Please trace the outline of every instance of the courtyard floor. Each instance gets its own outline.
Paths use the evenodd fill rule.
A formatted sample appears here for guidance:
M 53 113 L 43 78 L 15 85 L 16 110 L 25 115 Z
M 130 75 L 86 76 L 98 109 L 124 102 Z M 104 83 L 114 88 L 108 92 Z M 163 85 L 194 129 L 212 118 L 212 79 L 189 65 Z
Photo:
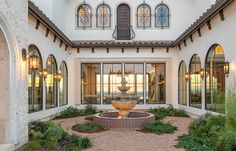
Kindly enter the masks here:
M 144 133 L 134 130 L 110 130 L 98 133 L 94 133 L 90 134 L 80 133 L 72 130 L 71 127 L 76 124 L 79 123 L 87 122 L 87 121 L 83 119 L 86 117 L 75 117 L 77 118 L 72 118 L 60 120 L 56 120 L 52 122 L 59 124 L 63 127 L 63 129 L 67 131 L 71 134 L 73 134 L 90 137 L 92 142 L 92 147 L 88 149 L 85 150 L 88 151 L 184 151 L 184 149 L 178 149 L 173 146 L 177 143 L 176 141 L 177 137 L 183 134 L 188 133 L 188 128 L 189 124 L 194 120 L 190 118 L 174 117 L 167 117 L 162 121 L 169 122 L 178 127 L 178 130 L 173 134 L 166 134 L 160 135 L 149 133 Z

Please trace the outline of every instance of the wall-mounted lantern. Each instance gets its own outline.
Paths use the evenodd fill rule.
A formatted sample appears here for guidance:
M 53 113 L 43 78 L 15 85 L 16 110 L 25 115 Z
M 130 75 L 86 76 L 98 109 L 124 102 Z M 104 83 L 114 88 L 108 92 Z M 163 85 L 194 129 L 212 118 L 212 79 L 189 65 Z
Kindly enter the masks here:
M 203 81 L 204 78 L 204 69 L 202 67 L 200 70 L 200 76 Z
M 61 73 L 56 73 L 54 76 L 55 80 L 56 79 L 59 83 L 60 81 L 62 78 L 62 77 Z
M 40 66 L 40 60 L 39 56 L 38 56 L 34 54 L 33 54 L 28 57 L 29 53 L 26 49 L 22 49 L 22 58 L 24 61 L 29 60 L 29 68 L 34 72 L 39 71 L 37 70 L 41 70 L 40 69 L 41 64 Z
M 38 73 L 42 76 L 43 76 L 44 80 L 46 80 L 48 73 L 46 69 L 44 69 Z
M 228 78 L 229 72 L 229 62 L 225 62 L 224 65 L 224 72 L 227 76 Z
M 188 71 L 185 75 L 185 80 L 188 81 L 189 79 L 189 75 Z

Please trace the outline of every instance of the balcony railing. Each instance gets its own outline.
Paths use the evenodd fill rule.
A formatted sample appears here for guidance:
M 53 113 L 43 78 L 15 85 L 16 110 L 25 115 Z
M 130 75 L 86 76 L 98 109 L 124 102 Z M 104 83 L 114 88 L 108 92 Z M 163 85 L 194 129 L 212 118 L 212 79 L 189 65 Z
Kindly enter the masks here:
M 116 40 L 133 40 L 135 37 L 135 33 L 133 29 L 133 27 L 134 26 L 130 25 L 128 31 L 127 29 L 125 30 L 120 29 L 118 30 L 117 24 L 115 27 L 114 33 L 113 31 L 112 37 Z M 122 32 L 122 35 L 120 36 L 119 32 Z M 126 32 L 125 34 L 124 36 L 124 32 Z

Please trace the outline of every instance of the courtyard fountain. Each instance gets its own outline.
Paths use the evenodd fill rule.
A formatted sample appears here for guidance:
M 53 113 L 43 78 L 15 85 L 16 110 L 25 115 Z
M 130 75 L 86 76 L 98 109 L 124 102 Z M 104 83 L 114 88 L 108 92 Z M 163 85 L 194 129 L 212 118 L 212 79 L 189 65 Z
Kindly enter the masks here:
M 123 79 L 122 77 L 121 86 L 117 87 L 118 90 L 121 91 L 120 99 L 112 101 L 112 106 L 119 112 L 112 112 L 98 113 L 94 118 L 94 122 L 97 124 L 102 125 L 108 128 L 119 129 L 138 129 L 142 127 L 142 125 L 148 122 L 155 121 L 155 117 L 153 114 L 144 112 L 130 111 L 136 106 L 137 102 L 136 100 L 130 100 L 130 98 L 134 98 L 136 97 L 131 97 L 131 95 L 126 93 L 132 88 L 128 86 L 127 87 L 127 82 L 124 77 Z
M 118 90 L 121 91 L 122 95 L 121 93 L 120 99 L 119 101 L 115 100 L 117 101 L 112 101 L 112 106 L 119 111 L 119 118 L 127 118 L 130 110 L 131 110 L 136 106 L 137 102 L 138 101 L 130 100 L 129 99 L 129 95 L 127 95 L 127 93 L 130 89 L 132 87 L 126 86 L 127 84 L 127 82 L 124 77 L 123 79 L 122 77 L 121 86 L 118 87 Z

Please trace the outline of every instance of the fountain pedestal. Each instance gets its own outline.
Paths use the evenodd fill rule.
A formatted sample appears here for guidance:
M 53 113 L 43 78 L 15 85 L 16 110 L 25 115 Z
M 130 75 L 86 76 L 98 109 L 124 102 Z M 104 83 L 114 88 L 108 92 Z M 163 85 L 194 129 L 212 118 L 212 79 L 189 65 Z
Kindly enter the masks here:
M 138 101 L 112 101 L 112 106 L 119 111 L 119 118 L 127 118 L 129 114 L 130 109 L 131 110 L 136 106 L 137 102 Z
M 119 89 L 118 90 L 122 92 L 121 97 L 120 96 L 121 100 L 119 101 L 112 101 L 112 106 L 119 111 L 119 118 L 127 118 L 129 114 L 129 111 L 133 109 L 136 106 L 137 102 L 138 101 L 129 101 L 127 97 L 127 91 L 129 91 L 131 87 L 127 86 L 126 87 L 127 82 L 124 77 L 121 82 L 121 86 L 117 88 Z

